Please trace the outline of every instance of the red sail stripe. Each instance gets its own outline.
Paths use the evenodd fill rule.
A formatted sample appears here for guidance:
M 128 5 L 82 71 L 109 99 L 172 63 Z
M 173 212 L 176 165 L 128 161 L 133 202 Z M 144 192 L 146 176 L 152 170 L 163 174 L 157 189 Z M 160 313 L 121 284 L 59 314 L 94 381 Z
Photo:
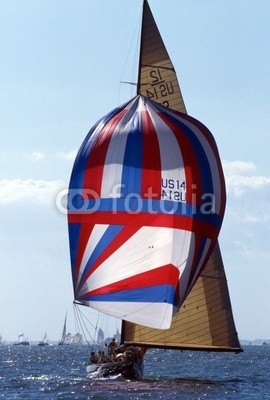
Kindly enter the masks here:
M 183 160 L 183 166 L 185 166 L 186 184 L 186 201 L 191 204 L 191 203 L 199 205 L 202 194 L 201 175 L 199 170 L 199 166 L 194 151 L 193 144 L 190 142 L 186 133 L 181 131 L 181 129 L 171 120 L 169 116 L 164 113 L 159 113 L 160 117 L 171 130 L 174 134 L 178 144 Z M 192 189 L 192 188 L 194 188 L 194 193 Z M 193 195 L 196 194 L 196 196 Z
M 144 288 L 152 286 L 163 285 L 169 284 L 176 288 L 178 283 L 179 277 L 179 271 L 177 267 L 171 264 L 169 264 L 141 273 L 102 287 L 89 292 L 84 295 L 92 296 L 122 291 L 129 290 L 133 290 L 139 288 Z
M 220 215 L 223 215 L 225 210 L 226 200 L 225 181 L 222 167 L 216 142 L 214 137 L 205 125 L 198 120 L 194 119 L 194 118 L 184 114 L 183 118 L 187 120 L 193 124 L 204 136 L 205 138 L 208 142 L 212 150 L 215 157 L 218 169 L 219 182 L 220 186 L 221 204 L 220 210 L 218 210 Z
M 85 170 L 85 174 L 83 182 L 83 190 L 90 188 L 100 196 L 101 192 L 102 180 L 106 157 L 110 141 L 115 129 L 119 122 L 127 112 L 127 108 L 125 108 L 122 110 L 109 121 L 99 133 L 93 146 L 90 152 Z M 84 195 L 87 196 L 87 189 Z
M 135 226 L 138 228 L 145 226 L 153 226 L 166 227 L 186 230 L 216 240 L 219 230 L 219 229 L 206 222 L 186 216 L 166 214 L 131 213 L 121 212 L 114 213 L 104 212 L 96 212 L 91 214 L 81 213 L 75 213 L 77 214 L 70 213 L 70 223 L 85 223 L 90 222 L 93 224 L 107 224 L 131 226 Z
M 144 199 L 149 197 L 159 199 L 161 198 L 161 165 L 159 144 L 154 125 L 148 112 L 142 112 L 141 114 L 143 134 L 143 150 L 142 173 L 141 194 Z M 149 188 L 153 191 L 148 195 Z

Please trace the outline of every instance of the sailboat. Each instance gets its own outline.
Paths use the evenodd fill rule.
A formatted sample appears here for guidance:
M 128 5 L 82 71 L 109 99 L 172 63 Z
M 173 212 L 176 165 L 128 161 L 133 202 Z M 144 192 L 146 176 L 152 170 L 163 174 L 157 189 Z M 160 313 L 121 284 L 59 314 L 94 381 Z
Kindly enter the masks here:
M 62 335 L 60 340 L 58 344 L 58 345 L 62 345 L 69 344 L 69 341 L 67 341 L 67 331 L 66 327 L 67 321 L 67 313 L 66 313 L 63 326 Z
M 49 345 L 46 331 L 43 338 L 43 340 L 38 343 L 38 346 L 45 346 Z
M 122 319 L 121 344 L 116 359 L 108 363 L 88 365 L 88 372 L 104 376 L 119 373 L 125 377 L 140 379 L 143 375 L 143 360 L 145 352 L 151 348 L 236 352 L 242 351 L 235 326 L 226 278 L 218 239 L 225 208 L 226 196 L 223 172 L 216 143 L 213 136 L 201 122 L 188 115 L 175 71 L 147 1 L 143 0 L 143 8 L 137 94 L 134 98 L 109 113 L 95 124 L 86 137 L 77 155 L 72 171 L 69 188 L 68 215 L 70 252 L 75 303 Z
M 81 333 L 80 332 L 76 332 L 78 333 L 75 333 L 72 337 L 71 343 L 74 344 L 82 344 L 83 342 L 83 337 Z
M 18 341 L 14 342 L 13 345 L 27 346 L 31 344 L 29 342 L 27 338 L 28 337 L 24 337 L 26 336 L 22 333 L 23 334 L 18 335 Z

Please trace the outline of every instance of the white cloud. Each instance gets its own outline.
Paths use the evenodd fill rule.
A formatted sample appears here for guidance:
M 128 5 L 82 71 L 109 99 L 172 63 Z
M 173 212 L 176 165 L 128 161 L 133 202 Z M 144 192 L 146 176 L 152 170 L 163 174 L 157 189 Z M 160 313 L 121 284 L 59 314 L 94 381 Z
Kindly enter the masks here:
M 237 175 L 234 175 L 226 177 L 226 182 L 227 190 L 228 192 L 232 192 L 236 197 L 240 197 L 247 191 L 252 191 L 270 187 L 270 178 L 269 178 L 262 176 L 249 176 Z
M 45 158 L 45 154 L 41 152 L 36 151 L 25 155 L 27 159 L 28 159 L 32 161 L 39 161 Z
M 4 152 L 0 153 L 0 157 L 2 160 L 13 159 L 19 159 L 23 157 L 31 161 L 39 161 L 49 157 L 48 156 L 48 155 L 40 151 L 35 151 L 31 153 L 26 153 L 24 154 L 20 153 L 8 152 Z M 78 151 L 76 150 L 72 150 L 70 151 L 64 152 L 64 151 L 54 154 L 53 157 L 60 160 L 70 161 L 74 161 L 76 157 Z
M 74 151 L 65 152 L 67 153 L 63 152 L 60 152 L 56 154 L 56 157 L 59 159 L 70 161 L 71 161 L 75 160 L 77 154 L 77 150 L 72 150 Z
M 23 200 L 35 202 L 40 202 L 46 204 L 55 203 L 55 200 L 58 193 L 65 188 L 66 188 L 66 184 L 62 181 L 59 180 L 53 181 L 35 180 L 31 179 L 27 180 L 17 179 L 10 180 L 4 179 L 0 181 L 0 205 L 5 205 Z
M 245 192 L 249 191 L 253 191 L 266 188 L 270 188 L 270 178 L 263 176 L 254 174 L 257 168 L 253 162 L 233 161 L 232 163 L 226 160 L 222 162 L 225 176 L 227 191 L 228 193 L 232 193 L 235 197 L 241 197 Z
M 249 161 L 250 162 L 242 161 L 238 160 L 234 161 L 223 160 L 222 163 L 225 175 L 228 176 L 232 175 L 237 174 L 254 171 L 257 169 L 254 163 Z

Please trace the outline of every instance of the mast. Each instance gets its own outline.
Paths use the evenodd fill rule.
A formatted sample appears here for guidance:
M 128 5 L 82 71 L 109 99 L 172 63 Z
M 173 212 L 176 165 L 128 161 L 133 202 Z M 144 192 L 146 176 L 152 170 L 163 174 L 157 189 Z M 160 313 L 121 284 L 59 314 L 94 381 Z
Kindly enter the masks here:
M 216 351 L 242 351 L 237 334 L 233 317 L 226 277 L 218 241 L 204 269 L 181 308 L 179 313 L 174 316 L 170 330 L 162 330 L 147 328 L 143 326 L 123 321 L 121 342 L 128 344 L 133 344 L 148 347 Z M 139 60 L 138 85 L 137 89 L 139 93 L 152 99 L 157 102 L 183 113 L 187 113 L 182 95 L 174 68 L 157 27 L 149 6 L 147 0 L 144 0 L 141 34 L 141 44 Z

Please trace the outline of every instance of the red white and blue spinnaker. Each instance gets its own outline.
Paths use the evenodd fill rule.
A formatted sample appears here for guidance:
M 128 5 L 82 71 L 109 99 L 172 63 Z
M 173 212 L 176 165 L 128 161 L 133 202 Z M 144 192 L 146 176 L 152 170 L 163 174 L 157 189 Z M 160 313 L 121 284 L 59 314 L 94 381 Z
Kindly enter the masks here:
M 103 312 L 128 321 L 155 328 L 166 329 L 170 327 L 172 317 L 180 308 L 206 263 L 217 240 L 224 214 L 226 194 L 223 172 L 215 140 L 209 130 L 198 120 L 158 104 L 145 97 L 138 95 L 130 101 L 106 115 L 88 133 L 77 155 L 71 176 L 68 200 L 69 239 L 75 300 Z

